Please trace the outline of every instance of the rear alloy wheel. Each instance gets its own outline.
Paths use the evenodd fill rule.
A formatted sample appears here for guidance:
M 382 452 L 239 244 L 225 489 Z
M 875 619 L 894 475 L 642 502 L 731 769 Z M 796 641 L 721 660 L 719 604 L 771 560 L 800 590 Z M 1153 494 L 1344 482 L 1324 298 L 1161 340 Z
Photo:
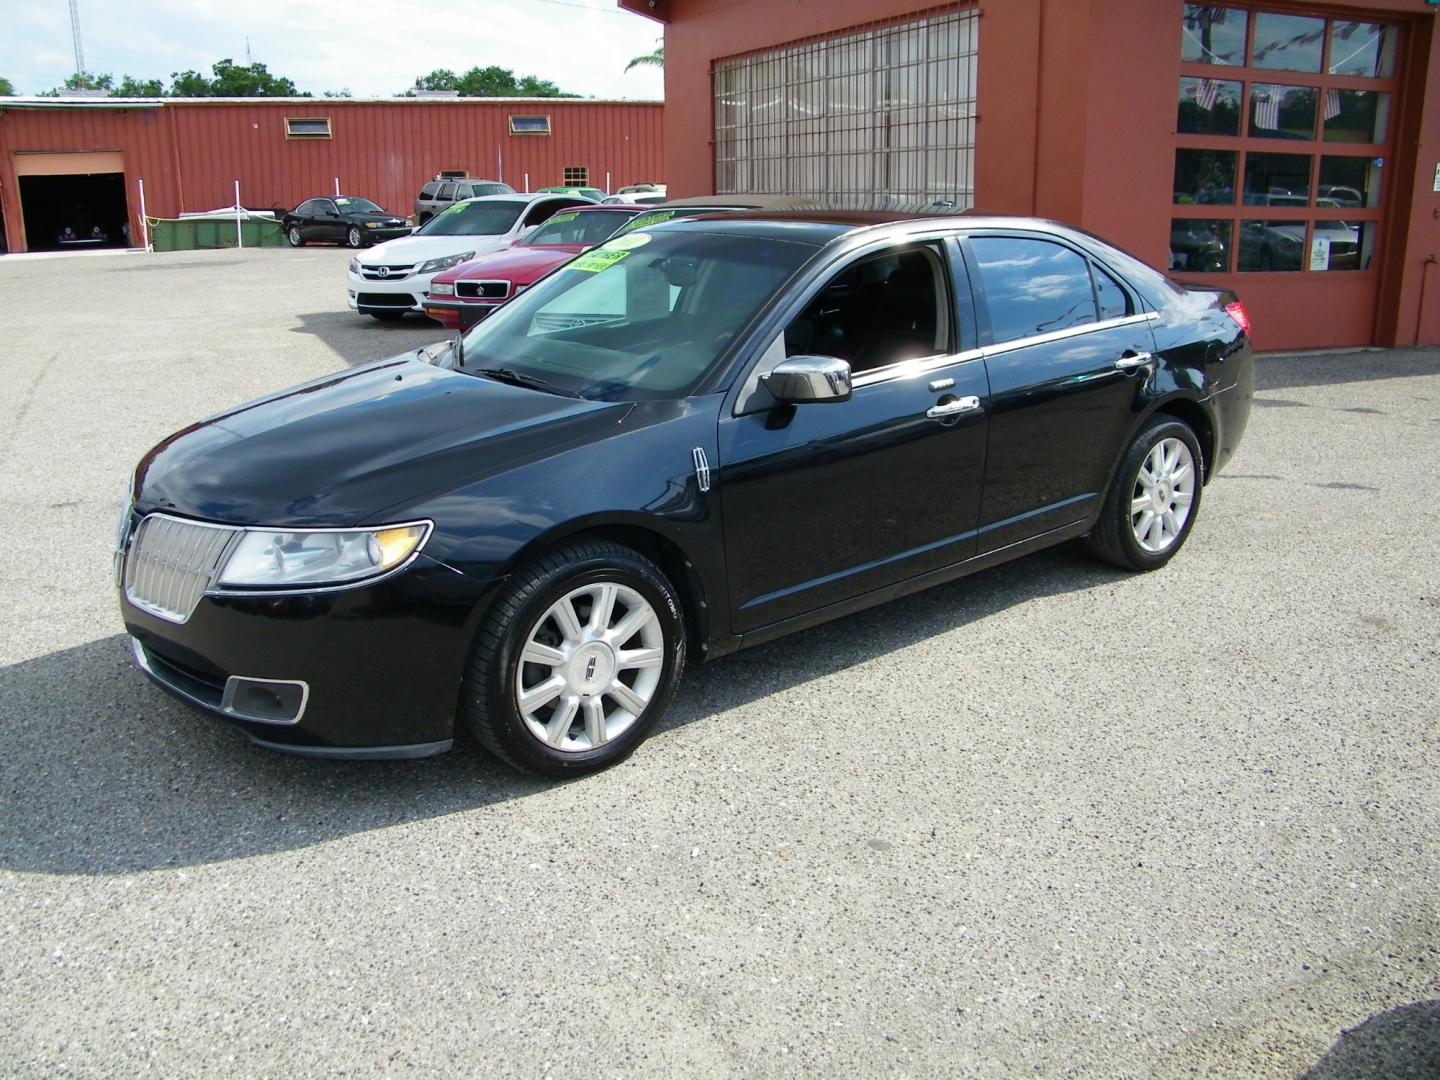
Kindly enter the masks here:
M 304 245 L 304 240 L 298 226 L 291 226 L 287 233 L 287 238 L 290 246 L 297 248 Z
M 351 226 L 347 232 L 347 243 L 350 248 L 360 248 L 363 243 L 363 234 L 358 226 Z
M 641 743 L 670 705 L 684 662 L 684 632 L 677 594 L 658 567 L 633 550 L 601 539 L 570 541 L 516 572 L 505 592 L 497 598 L 478 635 L 464 701 L 464 720 L 485 748 L 513 766 L 548 776 L 573 776 L 601 769 L 624 759 Z
M 1189 425 L 1168 416 L 1157 415 L 1137 436 L 1121 462 L 1098 521 L 1087 542 L 1093 554 L 1123 568 L 1144 571 L 1162 567 L 1182 546 L 1193 524 L 1202 495 L 1203 465 L 1200 447 Z

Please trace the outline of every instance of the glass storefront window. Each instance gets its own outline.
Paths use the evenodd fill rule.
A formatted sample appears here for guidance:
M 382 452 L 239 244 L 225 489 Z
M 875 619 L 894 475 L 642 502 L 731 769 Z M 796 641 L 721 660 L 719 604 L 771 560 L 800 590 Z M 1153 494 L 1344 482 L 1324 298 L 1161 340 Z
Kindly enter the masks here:
M 1328 72 L 1333 75 L 1373 78 L 1392 78 L 1394 71 L 1394 61 L 1397 33 L 1394 27 L 1362 22 L 1336 20 L 1330 26 L 1330 60 Z
M 1321 61 L 1326 23 L 1324 19 L 1271 13 L 1257 13 L 1251 63 L 1255 68 L 1320 73 Z
M 1302 269 L 1306 245 L 1307 222 L 1303 221 L 1242 221 L 1240 225 L 1240 239 L 1237 268 L 1241 272 L 1298 271 Z
M 1309 205 L 1309 195 L 1312 158 L 1302 155 L 1259 153 L 1246 154 L 1244 170 L 1243 201 L 1245 205 L 1260 206 L 1286 206 L 1303 207 Z
M 1249 134 L 1253 137 L 1310 140 L 1315 139 L 1318 92 L 1313 88 L 1266 84 L 1253 84 L 1251 88 Z
M 1371 268 L 1376 222 L 1351 222 L 1332 220 L 1314 221 L 1308 254 L 1308 270 L 1320 271 L 1367 270 Z
M 1216 135 L 1239 135 L 1242 83 L 1235 81 L 1182 77 L 1179 81 L 1177 129 L 1180 133 Z
M 1176 204 L 1233 205 L 1235 201 L 1235 188 L 1238 153 L 1231 151 L 1217 151 L 1193 149 L 1177 149 L 1173 188 L 1173 197 Z
M 1181 61 L 1237 66 L 1243 64 L 1247 22 L 1247 14 L 1244 10 L 1210 5 L 1186 4 L 1184 8 L 1181 43 Z
M 1383 143 L 1386 139 L 1390 94 L 1361 90 L 1327 89 L 1324 93 L 1324 109 L 1323 140 L 1331 142 Z
M 1321 158 L 1316 203 L 1321 206 L 1334 206 L 1344 208 L 1372 208 L 1379 204 L 1380 168 L 1372 158 L 1325 156 Z
M 1169 268 L 1173 271 L 1187 271 L 1193 273 L 1224 273 L 1229 269 L 1232 229 L 1232 223 L 1224 220 L 1172 219 L 1170 246 Z

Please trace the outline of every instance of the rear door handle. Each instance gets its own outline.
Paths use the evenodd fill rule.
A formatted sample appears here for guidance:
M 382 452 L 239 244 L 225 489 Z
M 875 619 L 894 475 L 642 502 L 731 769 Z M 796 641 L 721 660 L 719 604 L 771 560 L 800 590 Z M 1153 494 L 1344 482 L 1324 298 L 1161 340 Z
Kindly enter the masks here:
M 980 409 L 980 399 L 976 396 L 967 396 L 943 403 L 934 405 L 927 410 L 926 417 L 934 419 L 945 418 Z
M 1145 365 L 1151 362 L 1153 354 L 1147 352 L 1143 353 L 1132 353 L 1121 357 L 1115 361 L 1115 368 L 1122 370 L 1131 370 Z

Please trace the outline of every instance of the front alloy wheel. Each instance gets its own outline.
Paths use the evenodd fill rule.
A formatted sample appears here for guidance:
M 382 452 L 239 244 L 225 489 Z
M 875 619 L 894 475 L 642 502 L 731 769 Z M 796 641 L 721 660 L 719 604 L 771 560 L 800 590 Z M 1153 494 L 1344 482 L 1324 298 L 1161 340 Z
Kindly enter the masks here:
M 304 241 L 298 226 L 292 225 L 288 231 L 287 236 L 290 246 L 298 248 L 304 245 Z
M 580 537 L 566 542 L 517 570 L 492 604 L 477 634 L 461 709 L 467 726 L 488 751 L 515 767 L 551 777 L 574 776 L 604 768 L 624 759 L 643 741 L 669 706 L 684 665 L 685 634 L 679 595 L 659 567 L 637 551 L 604 539 Z
M 363 240 L 363 236 L 359 227 L 355 226 L 351 226 L 347 233 L 347 242 L 349 247 L 354 248 L 358 248 L 362 246 Z

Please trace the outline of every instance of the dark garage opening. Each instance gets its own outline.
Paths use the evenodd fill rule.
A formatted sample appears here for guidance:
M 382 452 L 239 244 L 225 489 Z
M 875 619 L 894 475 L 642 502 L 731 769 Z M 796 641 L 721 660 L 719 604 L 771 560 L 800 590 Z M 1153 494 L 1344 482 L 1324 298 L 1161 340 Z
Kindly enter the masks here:
M 119 173 L 64 175 L 31 175 L 19 177 L 19 189 L 27 249 L 33 251 L 77 250 L 131 246 L 127 233 L 128 213 L 125 198 L 124 175 Z

